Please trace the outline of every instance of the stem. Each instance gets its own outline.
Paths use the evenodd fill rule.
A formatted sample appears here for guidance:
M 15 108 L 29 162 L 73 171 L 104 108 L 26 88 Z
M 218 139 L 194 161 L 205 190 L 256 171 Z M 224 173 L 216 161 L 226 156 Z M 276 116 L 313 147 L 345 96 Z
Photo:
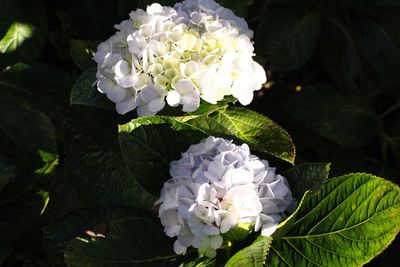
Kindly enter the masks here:
M 397 103 L 391 107 L 381 114 L 379 117 L 381 119 L 385 118 L 386 116 L 395 110 L 400 107 L 399 103 Z

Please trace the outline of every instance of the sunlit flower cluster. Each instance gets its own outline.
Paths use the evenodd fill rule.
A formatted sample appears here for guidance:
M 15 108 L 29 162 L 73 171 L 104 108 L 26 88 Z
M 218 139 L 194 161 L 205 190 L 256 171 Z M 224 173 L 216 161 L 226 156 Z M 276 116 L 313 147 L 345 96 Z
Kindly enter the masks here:
M 238 146 L 222 138 L 209 137 L 198 144 L 192 145 L 182 156 L 180 160 L 170 162 L 170 174 L 172 178 L 165 183 L 159 200 L 155 203 L 160 205 L 159 210 L 159 216 L 165 232 L 169 237 L 178 237 L 174 244 L 174 251 L 178 254 L 184 254 L 190 246 L 198 249 L 200 255 L 214 257 L 217 249 L 223 245 L 224 240 L 223 235 L 240 224 L 250 224 L 257 231 L 261 230 L 261 235 L 270 236 L 276 229 L 277 225 L 283 218 L 283 213 L 293 201 L 287 181 L 284 177 L 275 173 L 275 168 L 270 167 L 267 161 L 259 159 L 250 153 L 249 147 L 245 144 Z
M 98 65 L 97 78 L 97 87 L 100 92 L 106 94 L 109 99 L 116 103 L 117 112 L 121 114 L 137 109 L 138 116 L 154 115 L 164 108 L 166 102 L 173 107 L 181 105 L 184 112 L 196 111 L 200 104 L 200 99 L 214 104 L 225 96 L 232 95 L 239 100 L 240 104 L 247 105 L 252 101 L 253 91 L 261 88 L 262 84 L 266 82 L 266 76 L 262 67 L 253 60 L 254 48 L 251 40 L 253 33 L 242 18 L 237 17 L 232 11 L 219 5 L 213 0 L 186 0 L 181 3 L 177 3 L 174 7 L 165 7 L 158 4 L 153 4 L 147 7 L 146 11 L 139 9 L 130 13 L 130 18 L 115 26 L 118 31 L 110 38 L 98 46 L 94 59 Z

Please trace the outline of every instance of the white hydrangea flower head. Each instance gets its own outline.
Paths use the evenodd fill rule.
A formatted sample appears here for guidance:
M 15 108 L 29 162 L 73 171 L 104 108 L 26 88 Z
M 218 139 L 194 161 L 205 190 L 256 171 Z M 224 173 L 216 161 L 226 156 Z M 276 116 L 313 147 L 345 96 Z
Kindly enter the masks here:
M 227 140 L 221 138 L 209 137 L 198 144 L 191 145 L 187 151 L 183 153 L 181 159 L 170 163 L 170 174 L 172 178 L 165 183 L 161 191 L 160 198 L 155 204 L 159 205 L 159 216 L 165 232 L 170 237 L 177 237 L 174 246 L 174 251 L 178 254 L 184 254 L 188 247 L 198 248 L 199 254 L 214 258 L 216 250 L 222 246 L 224 241 L 223 235 L 243 223 L 252 226 L 255 232 L 261 230 L 261 236 L 271 236 L 278 224 L 284 217 L 283 213 L 294 201 L 286 179 L 282 176 L 275 173 L 275 168 L 270 167 L 267 161 L 261 160 L 256 156 L 251 154 L 247 143 L 238 146 Z
M 262 67 L 253 60 L 254 50 L 252 41 L 253 33 L 249 28 L 245 20 L 236 16 L 232 11 L 221 6 L 213 0 L 186 0 L 171 7 L 166 7 L 156 3 L 147 7 L 146 11 L 139 9 L 130 13 L 130 18 L 115 26 L 118 31 L 107 40 L 99 45 L 94 56 L 97 66 L 97 87 L 100 92 L 106 94 L 109 99 L 116 103 L 117 113 L 124 114 L 136 108 L 139 116 L 153 115 L 164 108 L 165 102 L 172 107 L 182 105 L 183 112 L 190 112 L 196 110 L 200 104 L 200 99 L 213 104 L 229 95 L 233 95 L 241 104 L 246 105 L 252 101 L 254 91 L 259 90 L 266 81 L 266 74 Z

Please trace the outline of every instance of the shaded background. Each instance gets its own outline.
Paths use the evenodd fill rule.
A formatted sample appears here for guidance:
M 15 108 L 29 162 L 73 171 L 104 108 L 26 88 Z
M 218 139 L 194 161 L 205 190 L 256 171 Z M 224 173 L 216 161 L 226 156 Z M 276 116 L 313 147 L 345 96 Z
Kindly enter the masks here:
M 243 0 L 232 1 L 221 0 L 219 2 L 244 17 L 255 34 L 256 59 L 267 69 L 269 80 L 264 89 L 257 92 L 251 108 L 269 117 L 285 128 L 293 138 L 297 151 L 297 163 L 308 161 L 324 161 L 332 163 L 331 177 L 351 172 L 367 172 L 386 178 L 399 185 L 400 177 L 400 0 Z M 63 163 L 63 142 L 66 137 L 60 136 L 63 128 L 59 120 L 81 111 L 69 108 L 69 94 L 72 84 L 85 68 L 94 66 L 93 62 L 77 60 L 81 55 L 83 46 L 95 48 L 97 43 L 106 39 L 115 32 L 113 25 L 128 18 L 128 12 L 139 7 L 143 8 L 153 1 L 117 0 L 42 1 L 36 0 L 0 0 L 0 70 L 23 70 L 23 75 L 17 83 L 18 88 L 30 88 L 30 92 L 19 91 L 20 97 L 40 113 L 33 117 L 21 115 L 27 129 L 44 113 L 50 119 L 56 130 L 53 142 L 57 147 L 61 167 Z M 0 244 L 0 264 L 4 259 L 4 266 L 48 266 L 41 239 L 41 226 L 46 223 L 46 218 L 34 219 L 38 212 L 38 207 L 23 207 L 28 213 L 21 213 L 17 221 L 25 220 L 30 224 L 12 228 L 12 246 Z M 21 149 L 14 146 L 13 136 L 8 136 L 0 129 L 0 164 L 7 167 L 9 159 L 20 158 Z M 398 237 L 391 246 L 367 266 L 395 266 L 400 261 Z M 0 113 L 3 118 L 7 116 L 6 105 L 23 106 L 26 102 L 10 103 L 0 90 Z M 10 87 L 10 81 L 18 79 L 12 72 L 0 73 L 0 89 Z M 35 144 L 46 146 L 48 140 L 26 140 L 25 150 L 33 150 L 37 148 Z M 35 155 L 20 160 L 19 166 L 33 169 Z M 15 30 L 19 32 L 18 39 L 5 38 Z M 42 181 L 30 186 L 30 190 L 48 184 Z M 0 178 L 0 191 L 6 173 L 2 171 Z M 158 1 L 165 5 L 172 5 L 177 1 Z M 43 198 L 28 198 L 27 202 L 42 201 Z M 10 211 L 1 210 L 3 218 L 10 215 Z M 7 122 L 0 118 L 0 125 Z M 23 62 L 31 65 L 13 64 Z

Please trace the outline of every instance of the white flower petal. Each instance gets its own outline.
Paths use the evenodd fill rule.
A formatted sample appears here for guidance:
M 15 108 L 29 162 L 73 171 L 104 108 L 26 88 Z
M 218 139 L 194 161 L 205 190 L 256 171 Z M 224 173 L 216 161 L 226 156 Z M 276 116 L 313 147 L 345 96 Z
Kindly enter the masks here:
M 138 80 L 138 76 L 134 74 L 132 74 L 125 76 L 114 79 L 117 81 L 118 85 L 124 88 L 128 88 L 132 87 L 136 84 Z
M 185 254 L 187 250 L 187 247 L 183 246 L 177 239 L 174 243 L 174 248 L 173 248 L 175 253 L 178 254 Z
M 103 77 L 105 78 L 102 78 L 98 81 L 97 86 L 99 92 L 107 94 L 108 93 L 114 89 L 115 83 L 111 80 L 107 78 Z
M 175 107 L 179 105 L 180 101 L 180 95 L 178 91 L 172 90 L 173 91 L 169 91 L 167 96 L 166 98 L 167 102 L 170 106 Z
M 154 3 L 149 6 L 148 5 L 146 10 L 147 12 L 148 13 L 152 15 L 160 13 L 163 11 L 163 7 L 159 4 L 158 3 Z
M 264 236 L 270 236 L 275 232 L 277 228 L 277 224 L 275 223 L 271 223 L 267 224 L 263 224 L 261 230 L 261 235 Z
M 118 113 L 123 115 L 130 111 L 134 110 L 137 106 L 137 102 L 135 98 L 134 97 L 130 97 L 120 102 L 116 103 L 116 108 Z
M 218 235 L 215 235 L 210 237 L 210 244 L 211 248 L 216 249 L 220 247 L 221 247 L 222 243 L 223 243 L 223 239 L 222 236 Z
M 137 110 L 138 117 L 151 116 L 155 115 L 156 113 L 157 112 L 153 112 L 149 110 L 147 106 L 139 106 L 138 105 Z
M 165 102 L 163 98 L 156 98 L 158 99 L 154 99 L 149 102 L 148 105 L 149 110 L 153 112 L 157 112 L 163 109 L 165 105 Z
M 121 87 L 121 86 L 116 85 L 108 92 L 107 93 L 107 97 L 112 101 L 116 103 L 121 102 L 125 97 L 127 93 L 127 91 L 126 89 Z
M 128 75 L 130 71 L 129 68 L 128 62 L 122 59 L 121 59 L 114 65 L 113 69 L 116 77 L 123 77 Z

